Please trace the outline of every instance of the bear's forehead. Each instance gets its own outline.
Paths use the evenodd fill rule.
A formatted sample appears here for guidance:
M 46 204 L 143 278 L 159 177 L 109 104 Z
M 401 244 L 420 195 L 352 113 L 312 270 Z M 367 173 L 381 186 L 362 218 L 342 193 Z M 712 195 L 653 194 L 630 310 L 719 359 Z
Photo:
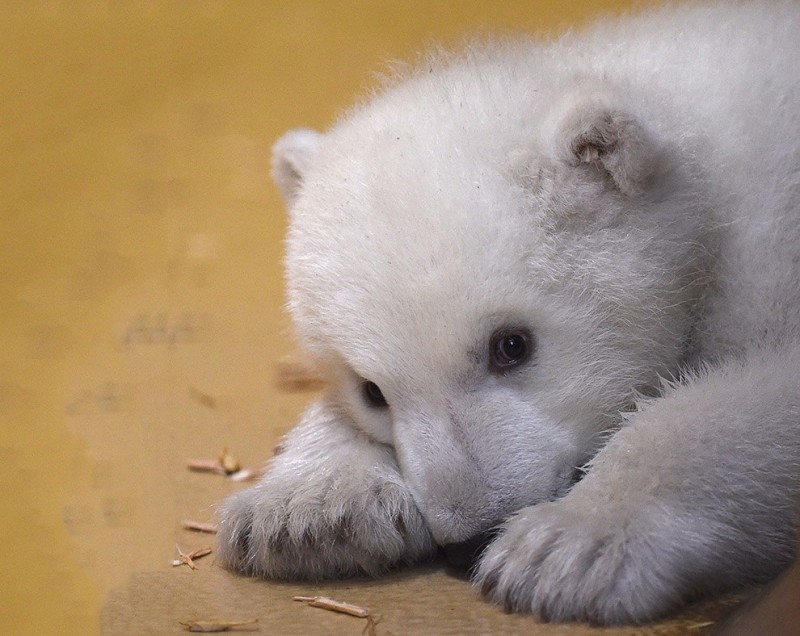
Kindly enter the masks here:
M 287 275 L 290 303 L 299 330 L 354 341 L 384 332 L 395 334 L 400 348 L 432 331 L 462 341 L 474 322 L 491 313 L 509 311 L 517 296 L 530 291 L 530 285 L 522 285 L 532 262 L 537 261 L 547 238 L 540 207 L 531 204 L 530 192 L 519 181 L 514 164 L 522 155 L 534 162 L 525 169 L 536 172 L 537 120 L 534 110 L 543 110 L 541 93 L 527 92 L 524 86 L 487 74 L 485 83 L 456 77 L 432 78 L 401 86 L 356 112 L 327 133 L 292 212 L 287 257 Z
M 314 176 L 293 216 L 288 246 L 287 271 L 290 301 L 300 332 L 307 337 L 318 338 L 337 347 L 349 347 L 351 360 L 377 343 L 396 360 L 429 352 L 433 339 L 442 350 L 466 352 L 475 343 L 477 326 L 496 313 L 512 313 L 518 300 L 521 307 L 531 252 L 538 249 L 530 213 L 521 197 L 494 166 L 441 161 L 400 157 L 389 152 L 356 165 L 350 156 L 351 170 L 346 176 L 340 167 Z
M 439 289 L 440 293 L 465 276 L 474 281 L 481 273 L 516 266 L 525 256 L 535 238 L 537 220 L 522 187 L 512 181 L 507 171 L 508 154 L 461 147 L 439 147 L 431 141 L 406 135 L 382 145 L 379 141 L 342 143 L 322 154 L 320 168 L 312 172 L 293 216 L 289 244 L 291 251 L 315 255 L 326 264 L 325 272 L 343 282 L 355 277 L 371 285 L 394 284 L 398 293 L 411 288 Z M 304 258 L 302 262 L 312 267 L 308 274 L 319 274 L 318 268 Z

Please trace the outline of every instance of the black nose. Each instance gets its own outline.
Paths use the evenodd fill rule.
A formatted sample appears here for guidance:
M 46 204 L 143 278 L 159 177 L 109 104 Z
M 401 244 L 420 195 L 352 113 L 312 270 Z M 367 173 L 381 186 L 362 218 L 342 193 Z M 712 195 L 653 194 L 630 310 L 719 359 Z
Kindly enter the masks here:
M 442 546 L 448 564 L 453 567 L 462 570 L 471 570 L 475 565 L 483 552 L 497 535 L 498 529 L 489 529 L 478 534 L 462 542 L 446 544 Z

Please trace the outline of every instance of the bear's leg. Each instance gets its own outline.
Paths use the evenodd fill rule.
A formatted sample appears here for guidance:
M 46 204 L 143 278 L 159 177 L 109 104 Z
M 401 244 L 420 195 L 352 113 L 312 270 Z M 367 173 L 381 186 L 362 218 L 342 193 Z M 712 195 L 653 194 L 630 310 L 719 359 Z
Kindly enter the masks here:
M 284 450 L 273 458 L 263 479 L 257 486 L 235 493 L 220 505 L 218 547 L 221 560 L 227 567 L 256 576 L 284 579 L 316 579 L 348 576 L 360 573 L 377 574 L 396 564 L 418 561 L 435 553 L 434 542 L 404 483 L 390 448 L 373 442 L 353 427 L 344 413 L 329 401 L 322 400 L 309 408 L 296 428 L 289 433 L 282 444 Z
M 514 611 L 530 611 L 552 621 L 580 619 L 602 624 L 646 622 L 696 596 L 776 575 L 791 559 L 800 479 L 800 348 L 794 346 L 777 353 L 758 351 L 743 360 L 711 369 L 667 390 L 664 396 L 641 405 L 593 461 L 585 478 L 563 499 L 526 508 L 507 521 L 503 532 L 484 553 L 475 580 L 487 596 Z

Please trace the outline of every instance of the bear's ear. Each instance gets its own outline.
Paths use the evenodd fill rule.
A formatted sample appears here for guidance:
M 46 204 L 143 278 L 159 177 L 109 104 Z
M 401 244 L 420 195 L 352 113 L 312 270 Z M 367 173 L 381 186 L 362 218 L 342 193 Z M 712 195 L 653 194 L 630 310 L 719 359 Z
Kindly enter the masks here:
M 272 176 L 288 208 L 291 208 L 298 193 L 303 180 L 317 153 L 322 137 L 321 133 L 308 129 L 294 129 L 284 134 L 274 145 L 272 151 Z
M 606 101 L 598 98 L 584 100 L 573 105 L 562 120 L 556 133 L 559 153 L 570 165 L 577 166 L 587 164 L 598 166 L 611 178 L 616 186 L 625 195 L 635 195 L 641 193 L 656 166 L 656 144 L 638 122 L 625 112 L 610 107 Z

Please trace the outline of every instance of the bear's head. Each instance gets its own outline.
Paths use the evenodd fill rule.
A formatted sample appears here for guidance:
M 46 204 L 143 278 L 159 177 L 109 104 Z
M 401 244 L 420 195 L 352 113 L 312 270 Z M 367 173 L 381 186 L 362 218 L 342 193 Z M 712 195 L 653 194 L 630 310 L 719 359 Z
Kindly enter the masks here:
M 691 332 L 708 253 L 703 241 L 704 215 L 684 163 L 668 141 L 606 94 L 577 97 L 511 89 L 500 81 L 481 87 L 456 74 L 437 80 L 413 78 L 353 112 L 325 135 L 304 129 L 289 132 L 275 145 L 273 173 L 291 214 L 286 263 L 289 304 L 301 346 L 332 382 L 332 396 L 366 435 L 393 448 L 404 477 L 435 538 L 442 544 L 463 541 L 493 526 L 515 510 L 563 495 L 638 395 L 675 373 L 691 345 Z

